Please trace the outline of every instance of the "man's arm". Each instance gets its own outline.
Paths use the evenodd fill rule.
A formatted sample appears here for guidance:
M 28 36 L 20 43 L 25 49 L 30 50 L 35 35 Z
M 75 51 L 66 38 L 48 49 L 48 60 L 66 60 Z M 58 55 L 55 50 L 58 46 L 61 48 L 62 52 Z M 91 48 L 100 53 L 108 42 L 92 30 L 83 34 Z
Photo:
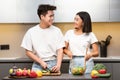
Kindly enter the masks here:
M 63 57 L 63 49 L 61 48 L 62 49 L 58 49 L 57 52 L 58 53 L 57 56 L 57 60 L 56 67 L 55 65 L 52 69 L 53 72 L 59 72 L 60 70 Z
M 47 64 L 40 58 L 35 55 L 32 51 L 26 50 L 26 55 L 30 58 L 36 62 L 38 62 L 45 70 L 47 68 Z

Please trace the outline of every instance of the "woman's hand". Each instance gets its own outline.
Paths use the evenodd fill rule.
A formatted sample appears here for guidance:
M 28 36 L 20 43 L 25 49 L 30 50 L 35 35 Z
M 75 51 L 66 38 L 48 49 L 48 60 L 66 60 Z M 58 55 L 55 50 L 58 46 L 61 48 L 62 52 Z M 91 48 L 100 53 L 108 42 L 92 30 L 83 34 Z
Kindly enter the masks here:
M 92 54 L 90 53 L 85 55 L 85 60 L 88 61 L 92 56 Z

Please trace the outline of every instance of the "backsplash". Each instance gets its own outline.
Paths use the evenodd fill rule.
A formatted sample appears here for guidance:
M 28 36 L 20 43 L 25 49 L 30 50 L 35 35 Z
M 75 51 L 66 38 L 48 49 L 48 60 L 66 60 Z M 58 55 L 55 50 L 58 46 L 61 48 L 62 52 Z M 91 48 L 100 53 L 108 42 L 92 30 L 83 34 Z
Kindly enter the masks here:
M 8 50 L 0 50 L 0 57 L 27 57 L 25 54 L 25 53 L 24 49 L 20 47 L 21 42 L 26 31 L 31 27 L 37 24 L 34 23 L 33 25 L 32 23 L 28 24 L 20 24 L 14 23 L 16 24 L 9 23 L 11 24 L 0 24 L 0 45 L 4 44 L 8 44 L 10 45 L 10 49 Z M 112 37 L 111 42 L 110 40 L 110 45 L 108 47 L 108 56 L 120 56 L 119 51 L 120 53 L 120 44 L 119 42 L 120 38 L 119 33 L 120 35 L 119 29 L 120 31 L 120 24 L 119 22 L 117 23 L 118 22 L 114 23 L 115 22 L 111 23 L 107 22 L 101 23 L 103 22 L 98 23 L 98 22 L 96 23 L 92 23 L 93 29 L 93 31 L 97 37 L 99 41 L 104 40 L 105 40 L 108 35 L 111 35 Z M 66 31 L 70 29 L 73 29 L 73 23 L 55 23 L 54 25 L 58 26 L 62 31 L 64 35 Z

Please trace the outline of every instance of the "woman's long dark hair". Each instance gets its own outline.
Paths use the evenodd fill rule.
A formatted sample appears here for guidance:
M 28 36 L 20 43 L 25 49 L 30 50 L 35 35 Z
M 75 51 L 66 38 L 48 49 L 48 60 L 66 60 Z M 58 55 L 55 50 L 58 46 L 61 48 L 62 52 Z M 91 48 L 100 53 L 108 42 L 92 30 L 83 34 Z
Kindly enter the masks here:
M 80 15 L 78 16 L 82 19 L 83 23 L 83 30 L 82 31 L 86 33 L 92 32 L 92 28 L 91 19 L 89 13 L 82 11 L 83 12 L 79 12 L 75 15 Z

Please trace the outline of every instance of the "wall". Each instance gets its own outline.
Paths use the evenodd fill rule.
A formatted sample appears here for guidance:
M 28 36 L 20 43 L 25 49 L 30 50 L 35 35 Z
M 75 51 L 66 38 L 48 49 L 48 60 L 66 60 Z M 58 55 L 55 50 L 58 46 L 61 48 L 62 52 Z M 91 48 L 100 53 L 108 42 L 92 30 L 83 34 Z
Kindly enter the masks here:
M 31 27 L 37 24 L 19 24 L 15 23 L 17 24 L 0 24 L 0 44 L 10 44 L 10 49 L 8 50 L 0 50 L 0 57 L 26 57 L 25 54 L 24 49 L 20 47 L 21 42 L 24 35 L 27 30 Z M 112 37 L 111 42 L 110 40 L 110 45 L 108 47 L 108 56 L 120 56 L 119 51 L 120 53 L 120 44 L 119 42 L 120 38 L 119 33 L 120 35 L 120 23 L 111 23 L 107 22 L 109 23 L 105 22 L 107 23 L 94 23 L 92 24 L 93 28 L 93 31 L 96 35 L 99 41 L 104 40 L 105 40 L 108 35 L 111 35 Z M 55 23 L 54 25 L 58 26 L 62 31 L 64 35 L 66 31 L 70 29 L 73 29 L 73 23 Z
M 23 37 L 25 33 L 31 26 L 36 25 L 34 24 L 0 24 L 0 44 L 9 44 L 10 45 L 10 49 L 8 50 L 0 50 L 0 57 L 26 57 L 24 52 L 25 52 L 23 48 L 20 47 L 21 42 Z

